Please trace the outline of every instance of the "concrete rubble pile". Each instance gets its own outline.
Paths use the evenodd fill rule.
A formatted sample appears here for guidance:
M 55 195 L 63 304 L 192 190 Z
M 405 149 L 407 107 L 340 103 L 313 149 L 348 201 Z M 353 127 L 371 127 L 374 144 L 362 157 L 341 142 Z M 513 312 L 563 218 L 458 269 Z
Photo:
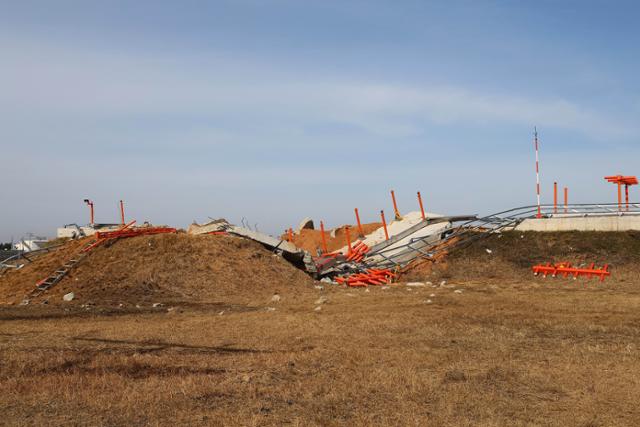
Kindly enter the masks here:
M 446 217 L 435 214 L 427 214 L 424 219 L 420 212 L 411 212 L 391 222 L 385 229 L 381 227 L 369 234 L 358 238 L 352 244 L 335 251 L 314 256 L 309 252 L 297 247 L 291 242 L 240 226 L 234 225 L 223 219 L 214 220 L 202 225 L 194 223 L 189 227 L 188 234 L 231 234 L 256 241 L 298 266 L 318 280 L 355 286 L 380 285 L 390 282 L 395 276 L 398 269 L 418 259 L 429 257 L 428 249 L 444 240 L 451 231 L 453 222 L 469 219 L 471 217 Z M 305 218 L 298 227 L 298 233 L 304 229 L 313 229 L 313 221 L 309 218 Z

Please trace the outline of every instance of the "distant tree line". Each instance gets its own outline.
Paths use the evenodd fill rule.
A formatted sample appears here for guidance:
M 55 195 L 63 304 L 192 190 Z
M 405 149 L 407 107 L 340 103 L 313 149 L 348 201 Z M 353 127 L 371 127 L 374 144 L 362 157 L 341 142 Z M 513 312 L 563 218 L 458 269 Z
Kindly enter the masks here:
M 12 244 L 10 243 L 0 243 L 0 250 L 11 250 L 12 248 Z

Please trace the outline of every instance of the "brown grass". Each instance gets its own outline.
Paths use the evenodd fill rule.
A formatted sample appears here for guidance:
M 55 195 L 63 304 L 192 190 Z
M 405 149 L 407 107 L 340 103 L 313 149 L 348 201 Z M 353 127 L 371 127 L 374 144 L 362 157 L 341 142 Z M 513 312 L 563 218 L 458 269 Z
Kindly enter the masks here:
M 141 303 L 202 302 L 236 302 L 245 304 L 268 299 L 276 292 L 303 293 L 312 288 L 312 280 L 306 274 L 255 242 L 237 237 L 204 235 L 198 236 L 183 234 L 164 234 L 123 239 L 94 249 L 85 260 L 57 285 L 41 297 L 33 300 L 34 304 L 47 300 L 51 304 L 60 304 L 65 293 L 74 292 L 76 296 L 75 304 L 93 303 L 99 305 L 133 305 Z M 52 273 L 87 243 L 87 239 L 71 242 L 54 253 L 43 255 L 20 270 L 10 272 L 0 278 L 0 303 L 5 302 L 19 303 L 34 287 L 37 282 Z
M 509 279 L 473 277 L 469 280 L 455 278 L 457 263 L 471 263 L 469 250 L 450 262 L 448 284 L 409 289 L 403 285 L 366 290 L 329 287 L 296 296 L 283 293 L 282 302 L 245 305 L 192 303 L 167 313 L 165 309 L 87 309 L 38 306 L 0 308 L 0 406 L 4 425 L 278 425 L 547 426 L 635 426 L 640 416 L 636 398 L 640 393 L 640 297 L 637 278 L 620 282 L 614 278 L 603 283 L 532 278 L 524 265 L 521 276 L 505 257 L 498 262 Z M 606 254 L 630 272 L 634 253 L 626 257 L 614 252 Z M 315 301 L 322 293 L 330 299 L 317 313 Z

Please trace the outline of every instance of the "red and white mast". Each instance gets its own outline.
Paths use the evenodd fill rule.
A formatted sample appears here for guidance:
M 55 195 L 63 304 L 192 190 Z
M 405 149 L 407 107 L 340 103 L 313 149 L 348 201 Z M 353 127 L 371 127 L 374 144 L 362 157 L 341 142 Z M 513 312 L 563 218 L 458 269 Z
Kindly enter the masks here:
M 539 146 L 538 139 L 537 128 L 534 127 L 534 140 L 535 146 L 536 168 L 536 183 L 537 205 L 537 217 L 540 218 L 542 217 L 541 206 L 540 183 L 539 162 Z

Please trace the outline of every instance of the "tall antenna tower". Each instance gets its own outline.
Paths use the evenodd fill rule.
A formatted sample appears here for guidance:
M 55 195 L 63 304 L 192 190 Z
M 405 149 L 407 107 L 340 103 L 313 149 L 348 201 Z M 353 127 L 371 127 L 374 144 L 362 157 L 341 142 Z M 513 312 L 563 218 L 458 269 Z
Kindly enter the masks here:
M 539 143 L 538 138 L 537 127 L 534 127 L 534 141 L 535 147 L 536 169 L 536 184 L 537 206 L 537 219 L 542 217 L 541 207 L 540 182 L 539 156 Z

